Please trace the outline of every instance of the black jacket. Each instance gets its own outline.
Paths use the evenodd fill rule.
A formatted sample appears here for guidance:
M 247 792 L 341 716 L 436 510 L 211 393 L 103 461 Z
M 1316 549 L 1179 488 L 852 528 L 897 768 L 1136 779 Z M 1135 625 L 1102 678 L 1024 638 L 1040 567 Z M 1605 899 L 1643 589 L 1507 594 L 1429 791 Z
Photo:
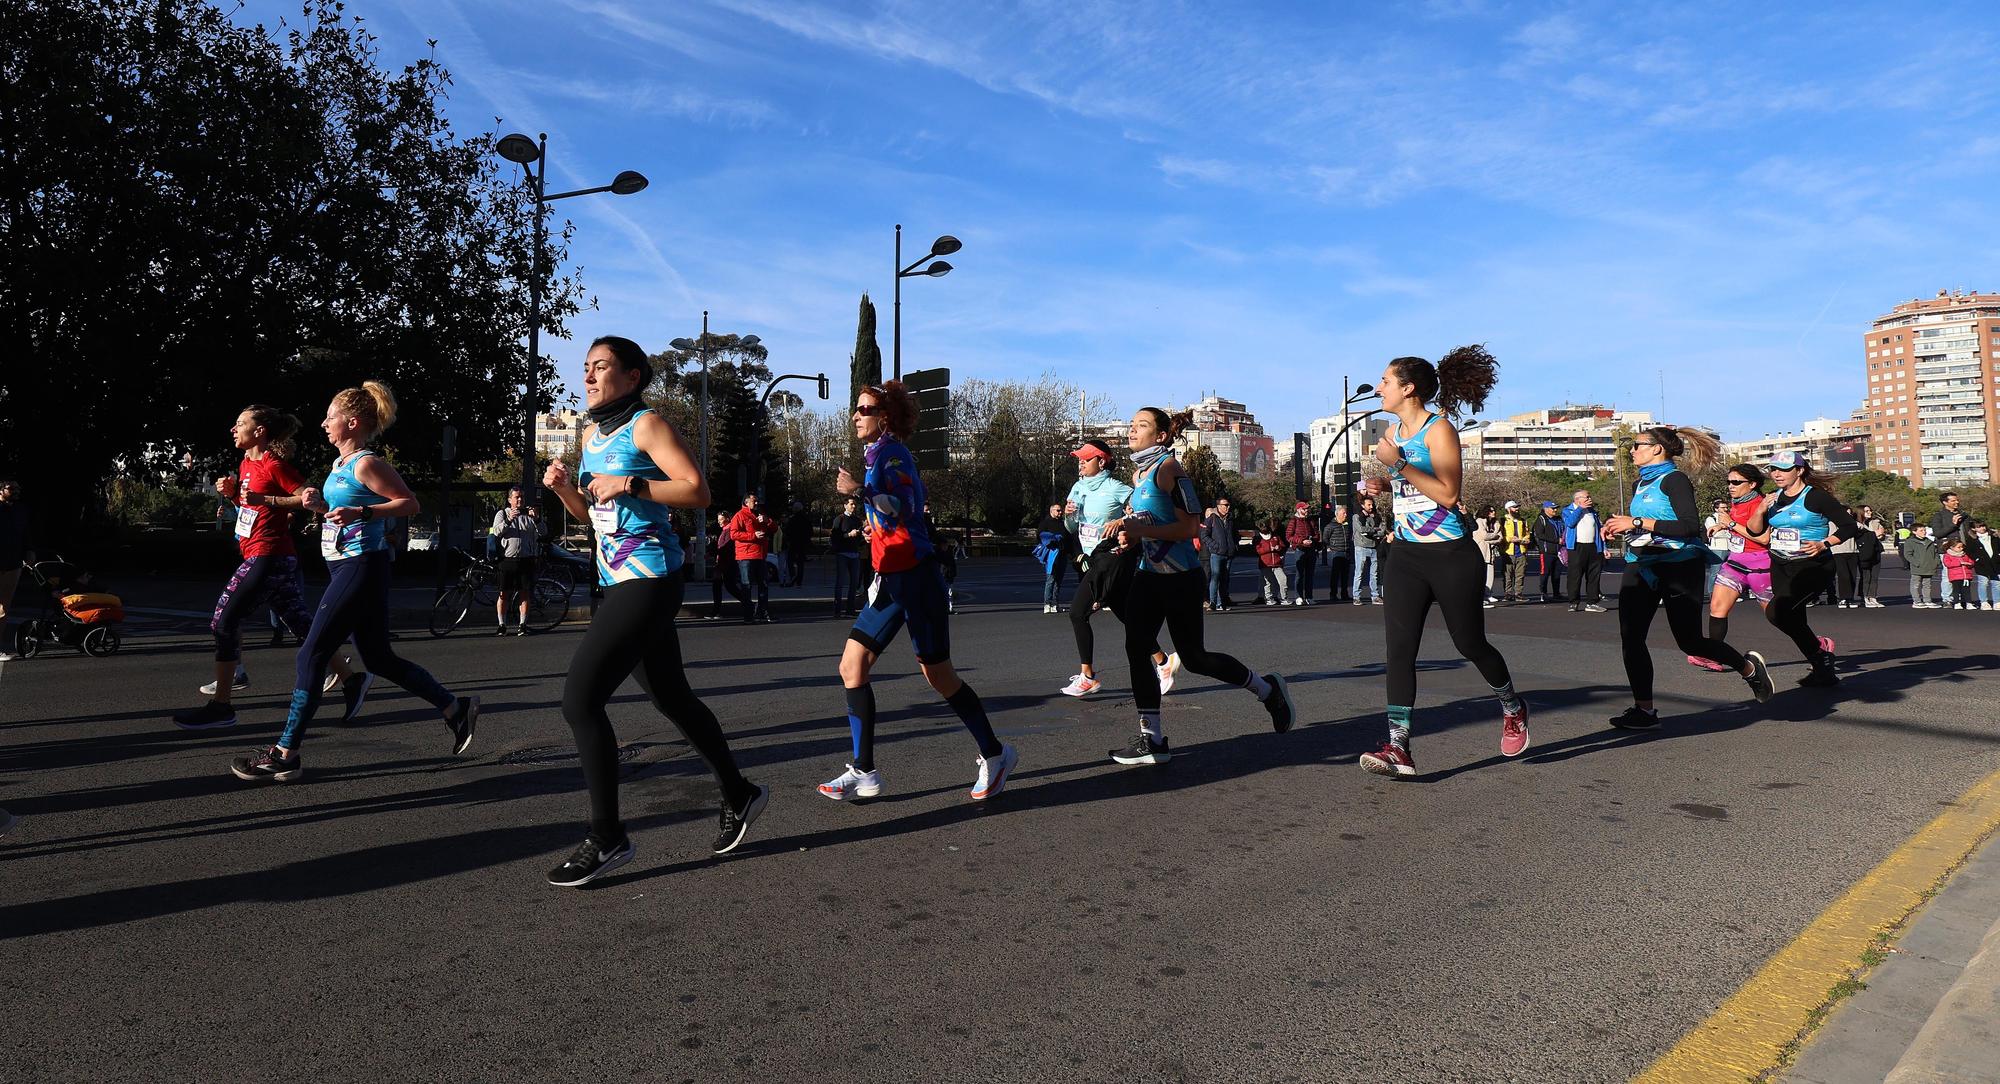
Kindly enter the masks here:
M 1126 596 L 1136 569 L 1138 553 L 1137 546 L 1128 547 L 1122 552 L 1116 549 L 1116 536 L 1103 539 L 1089 556 L 1088 568 L 1083 574 L 1083 579 L 1090 587 L 1098 605 L 1111 610 L 1123 620 Z
M 1961 538 L 1965 524 L 1973 518 L 1962 510 L 1958 514 L 1941 508 L 1931 520 L 1932 539 L 1941 551 L 1953 540 Z M 1955 515 L 1964 517 L 1964 522 L 1954 522 Z
M 1204 555 L 1233 558 L 1238 550 L 1236 531 L 1231 521 L 1218 513 L 1204 518 L 1201 529 L 1201 542 Z

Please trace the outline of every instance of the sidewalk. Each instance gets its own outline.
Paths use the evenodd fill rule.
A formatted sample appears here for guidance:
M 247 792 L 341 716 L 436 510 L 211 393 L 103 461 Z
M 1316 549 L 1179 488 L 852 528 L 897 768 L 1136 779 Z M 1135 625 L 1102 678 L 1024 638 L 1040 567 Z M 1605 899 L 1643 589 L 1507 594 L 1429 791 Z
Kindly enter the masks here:
M 1976 1084 L 2000 1081 L 2000 836 L 1994 836 L 1960 869 L 1891 946 L 1885 961 L 1860 978 L 1866 987 L 1836 1007 L 1782 1080 L 1794 1084 Z

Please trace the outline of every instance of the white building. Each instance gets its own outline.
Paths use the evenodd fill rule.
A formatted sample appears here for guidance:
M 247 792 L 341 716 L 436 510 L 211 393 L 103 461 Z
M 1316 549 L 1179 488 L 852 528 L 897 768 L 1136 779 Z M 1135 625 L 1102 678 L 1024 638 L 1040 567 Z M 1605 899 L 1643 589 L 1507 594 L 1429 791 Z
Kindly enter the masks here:
M 1215 456 L 1221 470 L 1252 477 L 1270 474 L 1274 467 L 1275 443 L 1242 403 L 1224 399 L 1216 395 L 1208 395 L 1190 407 L 1194 423 L 1176 442 L 1176 453 L 1184 455 L 1195 447 L 1207 447 Z
M 1312 458 L 1310 466 L 1315 478 L 1323 463 L 1330 479 L 1338 475 L 1342 466 L 1351 463 L 1366 463 L 1372 456 L 1376 445 L 1395 423 L 1394 416 L 1379 413 L 1365 416 L 1359 411 L 1314 419 L 1307 430 Z M 1340 434 L 1351 422 L 1352 426 L 1343 442 Z
M 1461 431 L 1462 454 L 1467 466 L 1478 465 L 1495 473 L 1522 470 L 1567 470 L 1586 475 L 1617 469 L 1616 429 L 1621 425 L 1635 430 L 1656 424 L 1650 412 L 1622 411 L 1595 405 L 1562 407 L 1516 415 Z
M 1826 463 L 1828 446 L 1842 439 L 1842 429 L 1848 423 L 1820 416 L 1805 422 L 1799 431 L 1764 435 L 1758 439 L 1723 443 L 1724 458 L 1731 463 L 1741 462 L 1761 465 L 1780 451 L 1794 451 L 1804 453 L 1815 466 Z
M 565 409 L 538 415 L 535 420 L 535 438 L 537 452 L 542 458 L 555 459 L 580 446 L 582 432 L 590 419 L 586 412 Z

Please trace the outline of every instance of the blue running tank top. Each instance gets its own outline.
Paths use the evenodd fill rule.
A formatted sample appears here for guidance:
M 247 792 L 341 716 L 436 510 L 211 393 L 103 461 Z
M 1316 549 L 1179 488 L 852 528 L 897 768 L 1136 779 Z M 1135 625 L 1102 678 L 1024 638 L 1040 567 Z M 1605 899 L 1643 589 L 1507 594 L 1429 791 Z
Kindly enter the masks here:
M 1160 469 L 1175 459 L 1169 451 L 1136 480 L 1129 499 L 1129 509 L 1154 524 L 1171 524 L 1178 520 L 1178 512 L 1172 494 L 1160 486 L 1157 479 Z M 1139 549 L 1138 570 L 1163 574 L 1170 574 L 1194 570 L 1198 565 L 1198 555 L 1192 539 L 1173 541 L 1158 539 L 1142 539 Z M 1182 482 L 1187 492 L 1192 494 L 1193 488 L 1183 474 Z M 1194 512 L 1199 513 L 1198 500 Z
M 1464 524 L 1455 509 L 1442 507 L 1404 480 L 1392 477 L 1393 509 L 1397 523 L 1396 531 L 1398 539 L 1415 542 L 1433 542 L 1452 541 L 1465 537 Z M 1416 433 L 1406 438 L 1396 438 L 1403 458 L 1410 465 L 1434 475 L 1431 452 L 1426 442 L 1426 433 L 1441 415 L 1429 414 Z M 1403 427 L 1399 420 L 1397 430 Z
M 1806 499 L 1814 488 L 1807 484 L 1796 496 L 1767 516 L 1767 523 L 1771 530 L 1769 549 L 1776 556 L 1795 559 L 1803 556 L 1802 546 L 1805 541 L 1824 541 L 1829 537 L 1831 524 L 1826 516 L 1807 507 Z
M 594 503 L 589 511 L 596 539 L 596 564 L 600 586 L 671 575 L 683 566 L 682 549 L 665 505 L 620 494 L 607 502 Z M 632 441 L 637 419 L 654 412 L 645 408 L 613 433 L 594 431 L 585 442 L 580 461 L 580 483 L 587 488 L 594 475 L 635 476 L 651 481 L 667 481 L 668 475 Z
M 337 561 L 378 551 L 387 551 L 386 520 L 380 517 L 338 526 L 322 520 L 321 553 L 326 560 Z M 363 458 L 377 454 L 371 450 L 362 449 L 351 456 L 337 460 L 321 488 L 323 501 L 331 508 L 381 505 L 390 499 L 367 488 L 358 478 L 357 469 Z

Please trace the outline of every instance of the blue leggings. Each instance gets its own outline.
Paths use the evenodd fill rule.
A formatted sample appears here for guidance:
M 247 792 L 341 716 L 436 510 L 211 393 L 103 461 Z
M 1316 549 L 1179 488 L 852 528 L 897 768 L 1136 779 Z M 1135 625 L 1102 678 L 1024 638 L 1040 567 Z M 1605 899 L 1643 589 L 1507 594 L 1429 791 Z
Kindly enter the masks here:
M 296 679 L 286 726 L 277 744 L 296 754 L 304 729 L 311 723 L 321 700 L 322 680 L 336 650 L 352 636 L 366 669 L 411 691 L 441 710 L 451 707 L 455 698 L 428 671 L 395 655 L 388 638 L 388 599 L 391 563 L 389 551 L 377 551 L 329 563 L 331 578 L 297 656 Z

